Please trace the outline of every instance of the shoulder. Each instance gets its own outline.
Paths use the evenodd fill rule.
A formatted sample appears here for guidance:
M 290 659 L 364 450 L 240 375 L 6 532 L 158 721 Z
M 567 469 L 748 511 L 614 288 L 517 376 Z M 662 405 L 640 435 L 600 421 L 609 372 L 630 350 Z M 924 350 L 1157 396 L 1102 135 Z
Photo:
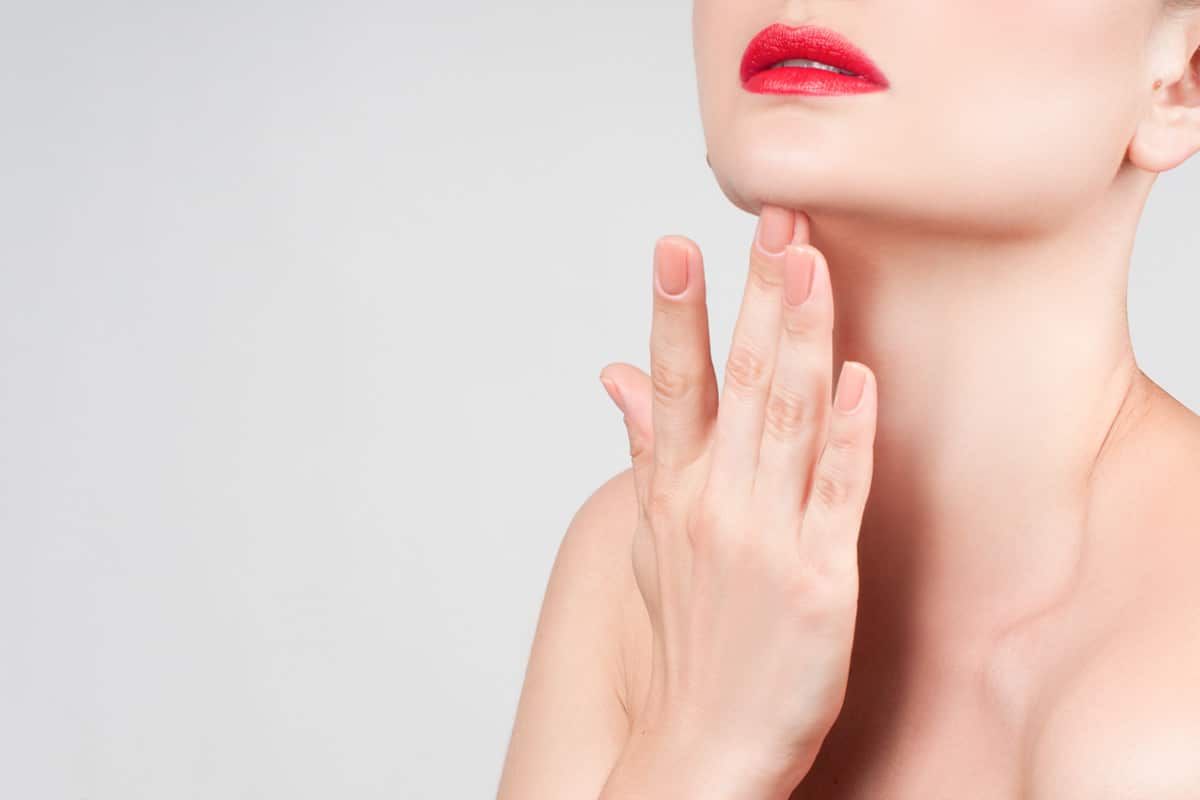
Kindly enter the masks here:
M 605 638 L 615 645 L 619 643 L 621 601 L 627 590 L 626 583 L 632 576 L 630 549 L 637 520 L 637 502 L 631 469 L 627 469 L 606 480 L 586 497 L 573 515 L 560 541 L 548 583 L 544 606 L 579 623 L 586 618 L 592 624 L 604 620 Z
M 629 542 L 632 537 L 632 528 L 637 522 L 637 500 L 632 468 L 626 468 L 603 482 L 587 497 L 572 518 L 565 539 L 580 540 L 591 547 L 614 541 L 611 534 L 613 523 L 630 529 Z
M 1101 583 L 1112 591 L 1131 592 L 1131 598 L 1110 633 L 1078 654 L 1072 665 L 1047 687 L 1043 710 L 1032 724 L 1026 774 L 1028 800 L 1200 800 L 1200 580 L 1200 417 L 1161 390 L 1157 413 L 1151 416 L 1140 440 L 1121 455 L 1133 491 L 1120 491 L 1120 525 L 1131 543 L 1118 567 L 1105 575 Z
M 613 671 L 617 694 L 628 712 L 631 702 L 641 696 L 638 690 L 648 673 L 649 618 L 634 576 L 632 546 L 639 515 L 636 487 L 632 468 L 626 468 L 605 481 L 587 497 L 573 517 L 563 538 L 556 561 L 562 564 L 563 580 L 585 584 L 576 588 L 576 594 L 592 596 L 605 609 L 608 628 L 604 637 L 612 645 Z
M 584 499 L 561 537 L 545 589 L 501 775 L 498 798 L 592 796 L 601 788 L 627 737 L 628 722 L 624 691 L 625 574 L 633 571 L 624 565 L 636 520 L 636 501 L 631 476 L 618 475 L 608 480 Z
M 1174 625 L 1156 625 L 1153 629 L 1127 636 L 1109 647 L 1068 683 L 1039 727 L 1031 753 L 1029 799 L 1034 800 L 1191 800 L 1200 799 L 1200 684 L 1195 677 L 1200 674 L 1200 607 L 1192 606 L 1193 619 Z
M 632 469 L 629 468 L 607 479 L 586 498 L 572 517 L 559 545 L 554 571 L 563 573 L 559 582 L 571 582 L 576 598 L 593 597 L 612 613 L 620 611 L 622 598 L 632 589 L 636 592 L 636 584 L 633 579 L 631 549 L 638 518 L 638 504 Z
M 639 517 L 638 497 L 632 468 L 627 468 L 605 482 L 590 496 L 577 513 L 562 546 L 576 550 L 595 565 L 597 579 L 604 583 L 608 602 L 614 617 L 615 666 L 617 671 L 618 694 L 627 714 L 635 713 L 649 683 L 652 654 L 652 630 L 649 615 L 637 584 L 633 566 L 633 541 Z
M 1034 731 L 1030 750 L 1028 800 L 1200 800 L 1200 665 L 1200 591 L 1193 587 L 1193 581 L 1167 580 L 1158 596 L 1138 605 L 1118 631 L 1087 652 L 1057 687 Z M 1200 537 L 1200 527 L 1192 527 L 1192 533 Z M 1200 560 L 1191 569 L 1200 569 Z

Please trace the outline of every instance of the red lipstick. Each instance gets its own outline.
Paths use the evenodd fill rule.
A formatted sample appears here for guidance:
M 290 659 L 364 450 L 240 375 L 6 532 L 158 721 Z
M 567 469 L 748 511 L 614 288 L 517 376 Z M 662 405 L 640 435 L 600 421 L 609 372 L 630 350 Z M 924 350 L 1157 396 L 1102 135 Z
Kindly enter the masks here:
M 881 70 L 852 43 L 833 30 L 814 26 L 794 27 L 776 23 L 760 31 L 749 43 L 740 65 L 740 77 L 744 89 L 753 93 L 828 95 L 855 94 L 884 90 L 889 85 Z M 815 66 L 773 66 L 780 62 L 794 59 L 810 60 L 854 74 L 849 75 Z

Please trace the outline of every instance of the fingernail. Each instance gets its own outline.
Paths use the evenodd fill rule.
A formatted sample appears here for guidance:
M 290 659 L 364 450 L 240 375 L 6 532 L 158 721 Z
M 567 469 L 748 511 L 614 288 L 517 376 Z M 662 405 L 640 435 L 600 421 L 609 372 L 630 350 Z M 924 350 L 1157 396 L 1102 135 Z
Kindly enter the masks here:
M 785 298 L 789 305 L 797 306 L 805 302 L 811 295 L 814 275 L 815 259 L 813 251 L 810 249 L 788 246 L 784 270 L 785 292 Z
M 809 229 L 811 218 L 802 210 L 798 209 L 793 211 L 794 215 L 793 234 L 791 240 L 792 244 L 800 245 L 808 243 Z
M 601 376 L 600 380 L 610 397 L 622 413 L 625 414 L 623 399 L 617 386 L 613 380 Z
M 683 294 L 688 284 L 688 259 L 686 250 L 660 243 L 656 249 L 655 258 L 655 273 L 660 291 L 668 296 L 677 297 Z
M 787 244 L 791 241 L 793 233 L 793 217 L 790 211 L 779 206 L 764 205 L 759 215 L 756 234 L 759 245 L 766 253 L 773 255 L 778 255 L 782 254 Z
M 865 395 L 866 369 L 856 362 L 846 361 L 839 376 L 838 386 L 835 397 L 835 406 L 838 410 L 848 413 L 852 413 L 858 410 L 862 403 L 862 399 Z

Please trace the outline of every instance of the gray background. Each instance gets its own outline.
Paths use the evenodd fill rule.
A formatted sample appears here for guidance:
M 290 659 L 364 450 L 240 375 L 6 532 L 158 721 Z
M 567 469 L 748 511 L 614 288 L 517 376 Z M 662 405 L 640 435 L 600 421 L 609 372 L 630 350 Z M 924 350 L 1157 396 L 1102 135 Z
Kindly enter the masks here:
M 612 360 L 647 366 L 652 242 L 660 235 L 682 233 L 699 242 L 707 260 L 715 360 L 724 364 L 755 220 L 723 199 L 704 164 L 686 3 L 255 2 L 29 3 L 6 9 L 0 33 L 0 627 L 0 795 L 16 798 L 486 797 L 494 794 L 547 575 L 570 516 L 599 484 L 628 465 L 624 428 L 596 376 Z M 1196 162 L 1160 177 L 1140 231 L 1129 298 L 1135 349 L 1145 370 L 1192 408 L 1199 407 Z

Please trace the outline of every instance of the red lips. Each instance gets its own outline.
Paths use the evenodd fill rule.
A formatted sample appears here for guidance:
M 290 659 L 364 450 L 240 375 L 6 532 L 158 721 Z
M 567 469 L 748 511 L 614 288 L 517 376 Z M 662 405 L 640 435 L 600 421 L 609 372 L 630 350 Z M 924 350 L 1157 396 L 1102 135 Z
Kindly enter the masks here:
M 821 83 L 822 94 L 835 93 L 827 90 L 831 84 L 847 92 L 875 91 L 887 87 L 889 83 L 880 69 L 863 53 L 849 41 L 833 30 L 814 26 L 794 27 L 776 23 L 764 29 L 749 43 L 741 63 L 740 75 L 743 85 L 752 91 L 761 90 L 768 77 Z M 774 63 L 789 59 L 809 59 L 854 73 L 854 77 L 810 67 L 786 67 L 767 71 Z M 806 88 L 799 86 L 797 91 L 804 92 Z M 777 84 L 778 79 L 769 82 Z

